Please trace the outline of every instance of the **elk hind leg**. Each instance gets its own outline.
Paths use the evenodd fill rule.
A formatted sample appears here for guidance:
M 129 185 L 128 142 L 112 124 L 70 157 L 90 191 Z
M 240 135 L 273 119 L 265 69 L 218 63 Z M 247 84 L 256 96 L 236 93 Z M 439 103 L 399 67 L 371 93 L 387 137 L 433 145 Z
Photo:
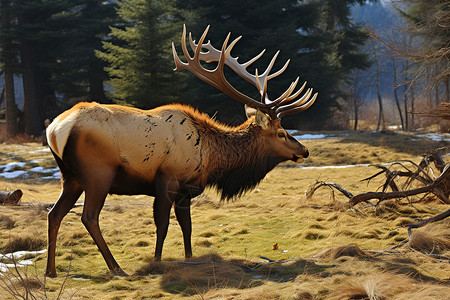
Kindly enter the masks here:
M 48 248 L 47 259 L 46 276 L 51 277 L 56 277 L 57 275 L 55 265 L 55 256 L 57 236 L 58 232 L 61 222 L 64 217 L 70 210 L 78 199 L 83 191 L 81 187 L 78 182 L 72 179 L 64 179 L 62 186 L 62 191 L 56 203 L 50 211 L 48 215 Z
M 175 202 L 175 212 L 177 220 L 181 228 L 183 234 L 185 253 L 185 257 L 188 258 L 192 257 L 191 235 L 192 231 L 192 227 L 190 210 L 190 206 L 191 198 L 183 198 Z
M 102 235 L 99 225 L 99 216 L 100 212 L 103 207 L 105 200 L 110 188 L 110 184 L 105 184 L 109 180 L 106 180 L 107 176 L 102 177 L 103 184 L 93 184 L 86 188 L 85 193 L 86 194 L 84 207 L 82 215 L 82 222 L 95 242 L 105 261 L 108 267 L 113 274 L 116 275 L 126 276 L 127 275 L 120 267 L 114 258 L 107 245 Z M 96 180 L 92 180 L 92 182 L 96 182 Z

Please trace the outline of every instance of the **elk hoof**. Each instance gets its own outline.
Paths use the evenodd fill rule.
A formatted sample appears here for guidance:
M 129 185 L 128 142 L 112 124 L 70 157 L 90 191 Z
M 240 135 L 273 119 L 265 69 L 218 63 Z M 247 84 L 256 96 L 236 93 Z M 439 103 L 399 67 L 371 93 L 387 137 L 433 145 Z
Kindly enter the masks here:
M 128 277 L 129 275 L 120 268 L 116 269 L 112 271 L 112 274 L 115 278 L 115 276 L 120 277 Z

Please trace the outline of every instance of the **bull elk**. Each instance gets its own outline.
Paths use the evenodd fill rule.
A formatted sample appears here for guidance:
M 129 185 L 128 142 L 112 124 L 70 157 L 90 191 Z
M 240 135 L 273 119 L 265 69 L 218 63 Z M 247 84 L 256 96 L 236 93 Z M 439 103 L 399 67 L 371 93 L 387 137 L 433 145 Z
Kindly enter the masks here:
M 197 44 L 189 33 L 189 42 L 193 52 L 193 57 L 189 54 L 186 44 L 186 27 L 183 28 L 182 50 L 188 62 L 181 61 L 172 43 L 176 70 L 188 70 L 200 78 L 251 109 L 249 119 L 238 127 L 230 127 L 218 122 L 189 106 L 178 104 L 166 105 L 150 110 L 143 110 L 115 105 L 102 105 L 95 103 L 80 103 L 59 115 L 46 130 L 49 145 L 61 172 L 62 192 L 48 215 L 48 254 L 46 276 L 56 277 L 55 260 L 56 240 L 61 221 L 84 191 L 85 199 L 81 220 L 98 247 L 112 273 L 119 275 L 125 274 L 113 257 L 101 233 L 99 226 L 99 215 L 108 194 L 132 195 L 143 194 L 155 197 L 153 208 L 157 234 L 155 258 L 160 261 L 164 241 L 168 229 L 170 212 L 172 205 L 182 231 L 186 258 L 192 257 L 190 203 L 192 198 L 200 195 L 207 186 L 216 187 L 223 200 L 235 197 L 253 188 L 279 163 L 289 160 L 299 163 L 308 156 L 308 150 L 281 127 L 280 119 L 286 115 L 300 112 L 311 106 L 317 97 L 317 93 L 312 97 L 312 88 L 308 90 L 298 99 L 306 84 L 294 92 L 298 81 L 298 77 L 283 94 L 273 101 L 267 96 L 267 82 L 286 70 L 289 60 L 278 72 L 270 73 L 278 54 L 276 54 L 263 74 L 250 74 L 246 68 L 261 57 L 264 51 L 243 65 L 229 54 L 240 37 L 228 44 L 230 33 L 219 50 L 204 41 L 209 28 L 207 27 Z M 262 100 L 256 100 L 234 89 L 223 75 L 225 65 L 258 88 Z M 205 69 L 199 61 L 218 62 L 214 70 Z

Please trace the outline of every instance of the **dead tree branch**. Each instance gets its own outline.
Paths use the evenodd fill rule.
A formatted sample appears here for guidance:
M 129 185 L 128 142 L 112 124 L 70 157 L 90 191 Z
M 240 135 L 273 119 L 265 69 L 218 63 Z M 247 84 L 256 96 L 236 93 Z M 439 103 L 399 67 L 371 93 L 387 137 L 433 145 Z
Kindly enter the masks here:
M 408 228 L 408 234 L 411 239 L 412 234 L 411 231 L 415 228 L 419 228 L 424 226 L 430 223 L 436 222 L 444 219 L 450 216 L 450 209 L 446 211 L 437 215 L 424 220 L 420 222 L 406 225 Z
M 332 190 L 335 189 L 340 192 L 349 199 L 349 206 L 351 207 L 363 202 L 376 206 L 382 201 L 390 199 L 399 199 L 421 194 L 433 194 L 444 203 L 450 204 L 450 164 L 445 164 L 441 154 L 442 148 L 432 153 L 425 156 L 419 164 L 413 162 L 408 160 L 400 160 L 394 162 L 388 167 L 377 165 L 372 166 L 382 170 L 362 180 L 368 182 L 382 174 L 386 175 L 386 179 L 382 186 L 381 192 L 368 192 L 355 195 L 339 185 L 335 183 L 317 181 L 315 184 L 310 187 L 306 193 L 308 199 L 312 198 L 315 191 L 321 187 L 326 186 Z M 417 223 L 406 225 L 410 239 L 412 229 L 421 227 L 427 224 L 445 219 L 450 216 L 450 209 L 444 212 Z M 408 188 L 400 190 L 394 180 L 399 177 L 407 179 L 403 187 Z M 408 189 L 415 180 L 424 186 Z M 440 174 L 437 178 L 433 179 L 434 174 L 431 168 L 433 165 Z M 405 162 L 410 163 L 417 170 L 411 170 L 405 166 Z M 392 170 L 395 166 L 403 168 L 405 170 Z M 368 200 L 377 199 L 378 203 L 374 204 Z M 388 188 L 391 188 L 392 192 L 387 192 Z M 431 177 L 428 173 L 433 173 Z

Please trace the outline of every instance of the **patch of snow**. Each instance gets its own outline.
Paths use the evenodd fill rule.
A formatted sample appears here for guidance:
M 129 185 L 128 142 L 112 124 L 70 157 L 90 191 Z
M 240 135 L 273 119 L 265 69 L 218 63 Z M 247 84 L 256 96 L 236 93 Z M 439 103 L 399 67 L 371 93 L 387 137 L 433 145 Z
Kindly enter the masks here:
M 50 176 L 40 177 L 40 179 L 60 179 L 60 172 L 58 172 L 60 171 L 56 172 L 52 175 Z
M 0 259 L 13 259 L 18 260 L 23 257 L 28 255 L 35 256 L 45 253 L 48 250 L 46 249 L 42 249 L 44 250 L 34 251 L 18 251 L 11 253 L 4 254 L 0 254 Z
M 11 172 L 6 172 L 0 173 L 0 177 L 3 177 L 9 179 L 17 178 L 22 176 L 23 177 L 28 177 L 27 171 L 19 170 Z
M 24 260 L 20 261 L 21 258 L 25 256 L 36 256 L 44 253 L 48 250 L 46 249 L 42 249 L 44 250 L 36 251 L 18 251 L 13 253 L 9 253 L 4 255 L 0 254 L 0 261 L 10 260 L 14 260 L 16 262 L 6 263 L 0 262 L 0 276 L 2 272 L 7 272 L 9 268 L 22 267 L 28 265 L 32 265 L 34 261 L 28 260 Z
M 443 141 L 450 142 L 450 134 L 448 133 L 428 133 L 424 134 L 418 134 L 415 136 L 419 137 L 429 139 L 433 141 Z
M 388 126 L 388 129 L 392 131 L 397 131 L 401 129 L 401 126 L 399 125 L 392 125 Z
M 40 166 L 36 167 L 35 167 L 29 170 L 29 172 L 33 172 L 47 174 L 54 173 L 59 170 L 57 169 L 59 168 L 56 168 L 46 169 Z
M 0 177 L 8 179 L 12 179 L 21 177 L 24 178 L 29 178 L 29 172 L 36 173 L 44 175 L 49 175 L 45 177 L 41 177 L 38 179 L 60 179 L 59 169 L 57 167 L 53 168 L 44 168 L 40 166 L 34 167 L 27 171 L 25 170 L 13 170 L 19 168 L 24 168 L 28 164 L 37 163 L 44 160 L 42 159 L 37 159 L 27 162 L 14 162 L 3 165 L 0 165 L 0 172 L 1 170 Z
M 17 167 L 23 168 L 26 164 L 26 162 L 13 162 L 5 165 L 0 166 L 1 169 L 3 169 L 3 172 L 8 172 L 14 168 Z
M 298 135 L 294 136 L 295 139 L 302 140 L 320 139 L 328 138 L 330 136 L 328 136 L 324 134 L 301 134 L 303 135 Z
M 313 167 L 315 166 L 305 167 L 300 165 L 299 168 L 304 169 L 338 169 L 354 167 L 367 167 L 370 165 L 368 164 L 356 164 L 354 165 L 344 165 L 326 166 L 321 166 Z
M 37 150 L 29 151 L 29 153 L 34 153 L 49 152 L 50 154 L 50 151 L 51 153 L 50 148 L 46 147 L 38 147 L 38 149 Z

